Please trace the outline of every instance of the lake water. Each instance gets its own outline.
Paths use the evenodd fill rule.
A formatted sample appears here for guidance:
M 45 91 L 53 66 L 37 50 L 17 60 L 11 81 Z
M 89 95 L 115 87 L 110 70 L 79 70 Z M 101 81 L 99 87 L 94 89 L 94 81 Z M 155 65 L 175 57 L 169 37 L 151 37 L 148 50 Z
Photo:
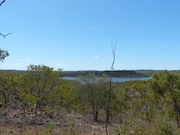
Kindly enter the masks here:
M 112 80 L 112 82 L 124 82 L 129 81 L 138 80 L 145 81 L 151 79 L 151 77 L 147 77 L 133 78 L 125 78 L 117 77 L 113 77 Z M 68 80 L 76 80 L 79 78 L 75 77 L 61 77 L 61 79 Z

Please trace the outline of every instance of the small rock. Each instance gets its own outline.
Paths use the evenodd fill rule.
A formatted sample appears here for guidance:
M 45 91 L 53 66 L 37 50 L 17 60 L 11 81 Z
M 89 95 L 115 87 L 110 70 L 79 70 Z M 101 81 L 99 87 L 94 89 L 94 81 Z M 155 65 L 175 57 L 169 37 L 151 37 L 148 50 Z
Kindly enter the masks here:
M 7 115 L 7 111 L 5 109 L 2 113 L 2 115 Z

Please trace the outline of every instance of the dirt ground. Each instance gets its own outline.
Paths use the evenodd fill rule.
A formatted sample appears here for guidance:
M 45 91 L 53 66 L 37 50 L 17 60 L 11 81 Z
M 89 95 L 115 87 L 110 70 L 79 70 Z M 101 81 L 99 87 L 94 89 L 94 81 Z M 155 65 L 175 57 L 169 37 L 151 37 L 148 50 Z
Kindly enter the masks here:
M 20 109 L 4 108 L 5 109 L 1 109 L 0 116 L 0 134 L 3 135 L 10 135 L 8 134 L 17 135 L 45 135 L 43 134 L 50 135 L 64 135 L 68 134 L 73 135 L 79 134 L 77 135 L 105 135 L 106 133 L 105 122 L 100 122 L 96 123 L 92 121 L 92 116 L 90 115 L 83 116 L 77 113 L 61 113 L 57 114 L 50 112 L 51 113 L 39 112 L 35 115 L 30 111 Z M 108 126 L 108 132 L 112 134 L 115 130 L 115 126 L 114 128 L 112 124 Z

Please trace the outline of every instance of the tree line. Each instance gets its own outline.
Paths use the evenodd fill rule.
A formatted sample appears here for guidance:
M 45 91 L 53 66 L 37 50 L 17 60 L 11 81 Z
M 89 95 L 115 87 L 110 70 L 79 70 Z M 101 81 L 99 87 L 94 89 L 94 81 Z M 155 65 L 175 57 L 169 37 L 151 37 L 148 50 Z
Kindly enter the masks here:
M 174 123 L 174 127 L 169 123 L 168 127 L 171 132 L 175 127 L 180 128 L 180 76 L 179 74 L 166 71 L 157 73 L 152 76 L 151 80 L 147 81 L 132 81 L 120 83 L 112 83 L 111 102 L 109 102 L 109 90 L 110 84 L 108 80 L 109 76 L 96 76 L 93 74 L 83 76 L 79 76 L 78 81 L 60 80 L 61 70 L 54 70 L 54 69 L 44 65 L 28 65 L 27 74 L 23 74 L 0 72 L 0 103 L 3 108 L 10 106 L 12 108 L 27 109 L 32 110 L 35 115 L 39 111 L 44 111 L 53 110 L 61 112 L 62 110 L 66 112 L 76 112 L 83 115 L 87 114 L 91 114 L 94 122 L 106 121 L 108 115 L 109 119 L 107 123 L 116 121 L 121 125 L 128 125 L 133 122 L 144 124 L 151 125 L 156 123 L 158 119 L 162 119 L 166 118 L 166 127 L 168 122 Z M 109 112 L 107 111 L 109 106 Z M 170 132 L 168 131 L 162 131 L 165 132 Z

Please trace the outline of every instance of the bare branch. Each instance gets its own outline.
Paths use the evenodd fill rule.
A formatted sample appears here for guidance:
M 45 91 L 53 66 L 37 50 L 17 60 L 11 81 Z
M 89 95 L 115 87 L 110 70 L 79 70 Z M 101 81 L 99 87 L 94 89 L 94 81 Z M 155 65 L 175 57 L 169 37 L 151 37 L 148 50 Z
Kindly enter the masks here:
M 0 33 L 0 35 L 4 37 L 4 38 L 9 35 L 13 33 L 8 33 L 4 35 L 5 34 Z
M 0 1 L 0 6 L 6 1 L 4 0 L 1 2 Z
M 117 38 L 115 42 L 116 43 L 112 43 L 111 46 L 113 58 L 113 63 L 112 61 L 111 69 L 109 69 L 113 71 L 114 69 L 115 58 L 116 52 Z
M 0 35 L 4 37 L 4 38 L 9 35 L 13 33 L 4 34 L 0 33 Z M 2 4 L 5 3 L 5 0 L 4 0 L 0 2 L 0 8 Z

